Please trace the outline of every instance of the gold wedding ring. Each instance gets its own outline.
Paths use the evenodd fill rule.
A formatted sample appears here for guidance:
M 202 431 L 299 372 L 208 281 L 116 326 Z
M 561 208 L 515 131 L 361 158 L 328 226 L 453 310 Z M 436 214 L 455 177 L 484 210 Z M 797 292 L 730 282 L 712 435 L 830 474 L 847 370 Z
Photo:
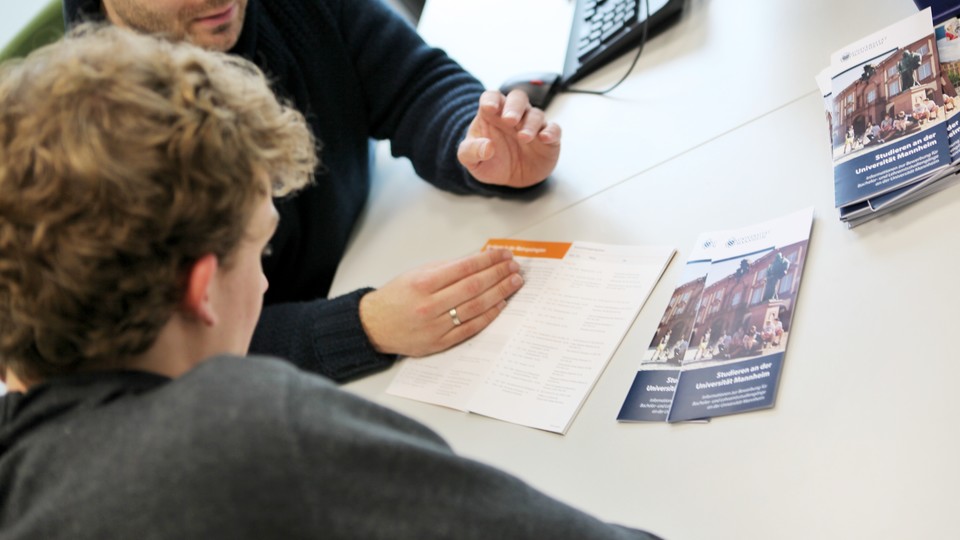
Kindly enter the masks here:
M 462 324 L 460 318 L 459 320 L 458 314 L 456 308 L 452 308 L 448 313 L 453 322 L 454 326 L 458 326 Z

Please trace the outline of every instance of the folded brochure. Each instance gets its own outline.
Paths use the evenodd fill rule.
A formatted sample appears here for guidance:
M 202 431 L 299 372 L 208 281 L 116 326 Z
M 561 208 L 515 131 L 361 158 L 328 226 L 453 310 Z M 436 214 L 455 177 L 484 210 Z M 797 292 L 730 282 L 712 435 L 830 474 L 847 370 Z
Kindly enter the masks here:
M 810 208 L 776 219 L 741 229 L 708 232 L 700 236 L 689 257 L 680 281 L 641 360 L 640 366 L 618 416 L 619 421 L 690 421 L 772 407 L 777 393 L 779 377 L 792 327 L 793 318 L 812 225 L 813 212 Z

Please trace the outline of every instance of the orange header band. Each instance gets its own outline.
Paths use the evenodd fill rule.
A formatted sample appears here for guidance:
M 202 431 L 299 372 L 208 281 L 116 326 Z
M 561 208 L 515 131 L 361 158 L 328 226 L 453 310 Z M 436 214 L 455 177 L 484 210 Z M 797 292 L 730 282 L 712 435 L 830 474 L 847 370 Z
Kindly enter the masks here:
M 563 259 L 572 244 L 571 243 L 555 242 L 528 241 L 511 239 L 489 239 L 482 250 L 493 249 L 510 249 L 516 257 L 544 258 Z

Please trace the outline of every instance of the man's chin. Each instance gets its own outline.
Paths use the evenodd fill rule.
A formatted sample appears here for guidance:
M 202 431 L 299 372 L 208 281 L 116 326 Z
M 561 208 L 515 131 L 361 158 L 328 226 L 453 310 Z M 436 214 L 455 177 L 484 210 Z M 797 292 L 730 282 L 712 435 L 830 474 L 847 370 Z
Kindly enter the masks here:
M 220 52 L 226 52 L 233 48 L 237 41 L 238 36 L 232 35 L 220 34 L 216 35 L 192 36 L 191 40 L 193 44 L 197 45 L 205 49 Z
M 233 48 L 239 38 L 240 31 L 231 25 L 224 25 L 224 26 L 211 29 L 209 31 L 195 32 L 191 32 L 189 35 L 190 42 L 205 49 L 222 52 L 226 52 Z

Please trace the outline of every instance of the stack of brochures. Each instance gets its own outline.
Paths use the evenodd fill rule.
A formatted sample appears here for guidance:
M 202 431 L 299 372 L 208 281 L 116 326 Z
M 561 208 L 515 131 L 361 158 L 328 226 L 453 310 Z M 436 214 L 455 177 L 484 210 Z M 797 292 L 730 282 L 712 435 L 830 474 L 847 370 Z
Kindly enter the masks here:
M 956 18 L 933 22 L 929 8 L 838 50 L 832 55 L 830 66 L 817 75 L 817 81 L 823 95 L 834 167 L 835 203 L 842 221 L 853 227 L 956 183 L 960 148 L 960 107 L 956 88 L 960 83 L 960 21 Z

